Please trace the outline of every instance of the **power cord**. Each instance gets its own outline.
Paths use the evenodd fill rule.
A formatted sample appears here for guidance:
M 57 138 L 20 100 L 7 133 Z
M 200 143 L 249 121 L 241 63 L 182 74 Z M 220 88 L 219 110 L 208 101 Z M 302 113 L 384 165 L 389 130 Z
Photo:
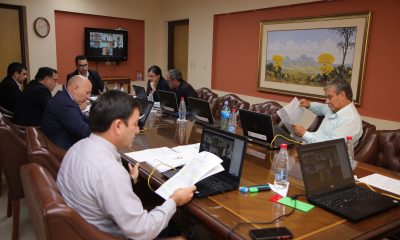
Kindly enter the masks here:
M 298 141 L 296 141 L 292 139 L 291 139 L 279 134 L 275 135 L 275 136 L 271 142 L 271 144 L 272 146 L 275 141 L 277 137 L 279 137 L 283 138 L 288 141 L 296 144 L 300 144 L 303 145 L 303 143 Z
M 240 222 L 233 226 L 229 232 L 227 236 L 227 239 L 231 239 L 231 236 L 234 231 L 234 229 L 241 225 L 250 224 L 259 224 L 264 225 L 271 224 L 280 219 L 284 217 L 287 217 L 293 214 L 295 210 L 297 205 L 297 201 L 296 199 L 301 196 L 306 196 L 303 194 L 297 194 L 299 195 L 295 195 L 288 197 L 293 201 L 294 199 L 294 205 L 292 209 L 289 213 L 283 214 L 279 216 L 268 222 Z
M 360 181 L 356 181 L 356 184 L 363 184 L 367 186 L 371 191 L 375 192 L 377 191 L 368 184 Z M 385 193 L 381 193 L 379 194 L 385 195 L 392 198 L 399 200 L 400 200 L 400 197 L 395 196 L 390 194 Z
M 174 170 L 176 170 L 176 168 L 171 166 L 171 165 L 164 163 L 160 163 L 155 166 L 153 168 L 148 177 L 147 182 L 148 186 L 150 190 L 155 191 L 152 187 L 150 183 L 151 178 L 155 171 L 157 167 L 163 165 L 169 167 Z

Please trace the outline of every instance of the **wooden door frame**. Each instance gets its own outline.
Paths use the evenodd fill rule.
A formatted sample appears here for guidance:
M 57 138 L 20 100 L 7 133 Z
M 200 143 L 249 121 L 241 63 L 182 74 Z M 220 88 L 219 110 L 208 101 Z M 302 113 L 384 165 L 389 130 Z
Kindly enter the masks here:
M 11 9 L 17 10 L 18 12 L 19 19 L 20 37 L 21 58 L 21 63 L 27 67 L 26 64 L 27 64 L 26 59 L 25 39 L 24 23 L 24 19 L 23 8 L 22 6 L 11 5 L 5 4 L 0 3 L 0 8 Z
M 182 20 L 172 21 L 168 22 L 168 69 L 176 68 L 173 66 L 174 54 L 174 28 L 175 26 L 184 25 L 189 25 L 189 19 L 186 19 Z

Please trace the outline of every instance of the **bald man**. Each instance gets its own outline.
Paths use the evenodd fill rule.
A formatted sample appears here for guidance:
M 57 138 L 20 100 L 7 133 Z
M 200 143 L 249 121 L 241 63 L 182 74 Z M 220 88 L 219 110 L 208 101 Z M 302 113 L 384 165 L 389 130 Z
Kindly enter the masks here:
M 66 88 L 59 92 L 50 100 L 48 102 L 42 118 L 42 123 L 41 125 L 44 132 L 54 143 L 62 148 L 67 150 L 75 143 L 80 140 L 89 136 L 90 134 L 90 129 L 88 123 L 88 118 L 82 112 L 79 106 L 85 103 L 89 98 L 91 93 L 92 85 L 89 79 L 79 75 L 69 78 Z

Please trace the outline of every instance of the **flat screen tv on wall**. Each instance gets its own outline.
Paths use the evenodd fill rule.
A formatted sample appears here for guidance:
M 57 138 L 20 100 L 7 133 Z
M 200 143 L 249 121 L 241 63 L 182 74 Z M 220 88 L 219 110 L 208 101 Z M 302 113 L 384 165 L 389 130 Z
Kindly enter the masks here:
M 98 61 L 127 61 L 128 45 L 128 30 L 99 29 L 101 28 L 85 28 L 85 54 L 89 60 Z

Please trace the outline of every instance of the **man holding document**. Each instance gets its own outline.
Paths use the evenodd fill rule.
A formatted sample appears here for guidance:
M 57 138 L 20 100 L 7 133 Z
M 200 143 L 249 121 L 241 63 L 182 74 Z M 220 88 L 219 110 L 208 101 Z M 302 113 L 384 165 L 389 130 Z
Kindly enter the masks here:
M 307 143 L 311 143 L 324 141 L 341 138 L 346 138 L 346 136 L 352 136 L 354 146 L 356 146 L 362 134 L 362 121 L 352 100 L 353 99 L 353 95 L 351 87 L 347 81 L 341 80 L 334 80 L 328 83 L 324 88 L 326 99 L 326 104 L 324 104 L 313 102 L 311 103 L 305 99 L 300 99 L 300 106 L 301 106 L 310 110 L 319 116 L 326 116 L 316 132 L 307 132 L 303 126 L 295 124 L 292 125 L 293 130 L 296 135 L 301 137 Z
M 155 239 L 166 226 L 176 211 L 177 206 L 184 205 L 192 199 L 196 186 L 178 189 L 161 205 L 148 212 L 144 210 L 140 199 L 132 190 L 131 177 L 135 182 L 138 177 L 138 163 L 134 166 L 130 165 L 130 174 L 122 167 L 119 151 L 129 150 L 135 136 L 139 131 L 138 123 L 139 117 L 139 104 L 124 92 L 114 90 L 102 94 L 91 107 L 89 122 L 92 134 L 87 138 L 83 139 L 72 146 L 66 154 L 62 162 L 57 178 L 57 184 L 67 204 L 72 207 L 87 221 L 102 231 L 118 237 L 133 239 Z

